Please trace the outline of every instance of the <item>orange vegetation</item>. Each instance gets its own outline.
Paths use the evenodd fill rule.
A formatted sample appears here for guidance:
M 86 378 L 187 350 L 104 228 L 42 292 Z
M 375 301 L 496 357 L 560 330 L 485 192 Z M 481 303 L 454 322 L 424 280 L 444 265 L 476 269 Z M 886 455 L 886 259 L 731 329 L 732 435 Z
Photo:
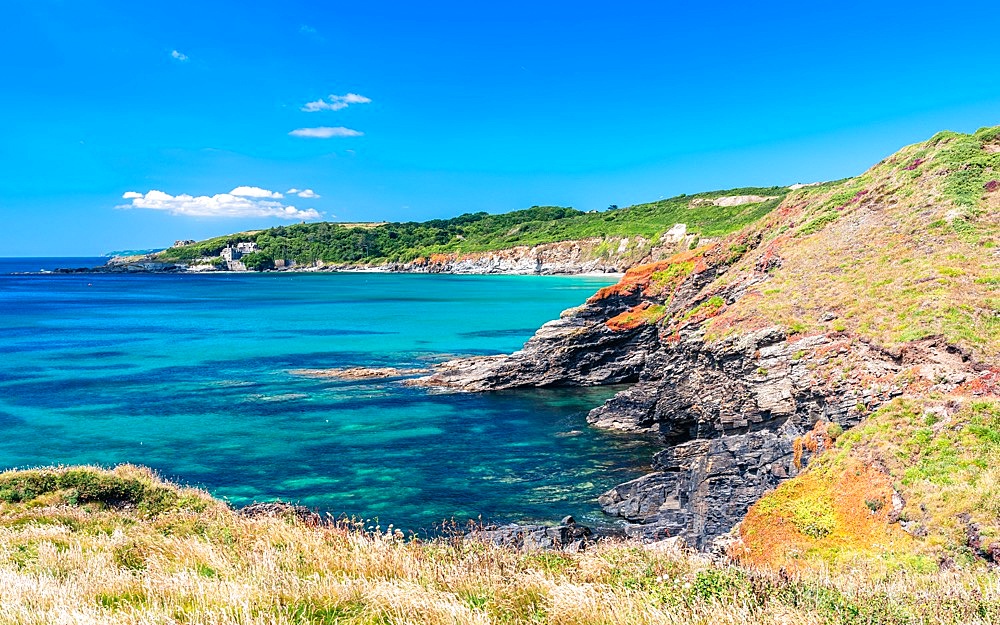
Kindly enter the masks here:
M 704 254 L 714 246 L 704 246 L 696 249 L 678 253 L 665 260 L 637 266 L 629 269 L 620 281 L 613 285 L 600 289 L 589 301 L 594 302 L 613 296 L 630 296 L 641 292 L 644 296 L 653 296 L 672 291 L 693 273 L 699 273 L 706 270 L 708 266 L 704 259 Z
M 785 483 L 752 507 L 738 529 L 741 541 L 734 546 L 731 555 L 744 564 L 791 570 L 804 569 L 813 556 L 829 561 L 848 558 L 858 553 L 911 552 L 913 538 L 894 523 L 892 478 L 874 464 L 850 456 L 842 462 L 810 469 L 791 481 Z
M 645 324 L 650 324 L 655 323 L 665 316 L 665 307 L 660 305 L 652 305 L 648 302 L 643 302 L 638 305 L 628 309 L 628 310 L 610 319 L 606 323 L 607 327 L 614 331 L 621 331 L 630 330 Z
M 965 382 L 955 389 L 954 393 L 960 395 L 989 396 L 1000 396 L 1000 367 L 992 367 L 973 379 Z
M 802 469 L 802 459 L 803 453 L 807 450 L 814 454 L 819 453 L 832 447 L 834 441 L 828 432 L 830 424 L 824 421 L 817 421 L 812 430 L 804 435 L 800 437 L 795 438 L 793 442 L 793 461 L 796 469 Z

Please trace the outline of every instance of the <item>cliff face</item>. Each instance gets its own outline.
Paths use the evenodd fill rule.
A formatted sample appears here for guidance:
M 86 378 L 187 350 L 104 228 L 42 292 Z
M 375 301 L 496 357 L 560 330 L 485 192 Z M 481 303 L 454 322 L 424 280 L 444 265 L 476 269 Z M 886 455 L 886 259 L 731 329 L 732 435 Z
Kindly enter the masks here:
M 949 177 L 972 167 L 954 167 L 950 161 L 974 148 L 988 155 L 992 135 L 948 137 L 908 148 L 856 179 L 795 192 L 764 220 L 719 242 L 628 270 L 623 280 L 545 326 L 520 351 L 508 356 L 447 362 L 423 383 L 480 391 L 516 387 L 636 382 L 587 417 L 595 427 L 659 434 L 665 448 L 653 458 L 652 473 L 611 490 L 599 499 L 604 509 L 629 521 L 628 532 L 647 539 L 678 536 L 703 549 L 741 520 L 755 500 L 801 471 L 820 448 L 808 434 L 818 427 L 850 428 L 894 397 L 954 393 L 991 374 L 989 363 L 998 351 L 997 255 L 992 252 L 1000 231 L 993 201 L 1000 184 L 983 183 L 977 206 L 965 209 L 947 196 Z
M 588 273 L 622 273 L 629 267 L 688 248 L 699 237 L 687 233 L 685 224 L 677 224 L 660 235 L 651 239 L 642 236 L 620 237 L 597 237 L 478 252 L 432 254 L 406 263 L 368 264 L 349 264 L 316 262 L 305 264 L 280 263 L 279 270 L 304 271 L 328 271 L 361 270 L 416 273 L 547 275 L 570 275 Z M 156 272 L 179 271 L 205 272 L 218 271 L 248 271 L 240 262 L 218 263 L 216 258 L 203 258 L 186 262 L 163 262 L 155 255 L 114 257 L 103 267 L 94 270 L 112 272 Z
M 395 263 L 379 266 L 381 270 L 418 273 L 499 274 L 546 275 L 592 273 L 620 273 L 629 267 L 685 249 L 697 238 L 688 234 L 683 224 L 678 224 L 658 237 L 649 240 L 643 236 L 623 237 L 600 237 L 540 244 L 533 246 L 517 246 L 507 249 L 478 252 L 435 254 L 406 263 Z

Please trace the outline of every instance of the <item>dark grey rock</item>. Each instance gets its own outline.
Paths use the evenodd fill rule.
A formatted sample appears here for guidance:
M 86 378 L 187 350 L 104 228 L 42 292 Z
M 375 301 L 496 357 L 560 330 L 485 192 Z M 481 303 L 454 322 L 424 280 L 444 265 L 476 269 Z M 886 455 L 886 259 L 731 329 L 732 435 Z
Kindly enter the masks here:
M 266 502 L 254 503 L 237 510 L 237 513 L 241 516 L 252 518 L 271 517 L 292 518 L 310 525 L 318 525 L 322 522 L 320 515 L 304 506 L 277 501 L 273 502 Z
M 491 526 L 474 530 L 466 535 L 467 539 L 491 543 L 497 545 L 526 551 L 549 550 L 560 550 L 572 552 L 580 551 L 593 542 L 591 529 L 573 522 L 552 527 L 532 524 L 511 524 L 499 526 Z

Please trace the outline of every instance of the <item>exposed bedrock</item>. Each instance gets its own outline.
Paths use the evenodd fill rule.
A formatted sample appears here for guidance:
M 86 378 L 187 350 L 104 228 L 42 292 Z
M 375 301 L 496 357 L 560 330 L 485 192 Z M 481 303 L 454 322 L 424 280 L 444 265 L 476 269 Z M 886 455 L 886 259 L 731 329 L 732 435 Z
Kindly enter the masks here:
M 510 355 L 462 358 L 439 364 L 432 375 L 416 380 L 413 384 L 447 387 L 471 391 L 483 391 L 525 387 L 576 386 L 592 386 L 637 381 L 649 355 L 660 347 L 656 327 L 645 325 L 626 331 L 611 331 L 606 324 L 609 310 L 624 311 L 637 302 L 635 298 L 622 297 L 596 305 L 588 304 L 565 311 L 560 318 L 544 324 L 520 350 Z
M 632 381 L 636 383 L 591 412 L 587 420 L 599 428 L 657 434 L 666 447 L 653 458 L 651 473 L 616 487 L 599 498 L 605 512 L 626 519 L 628 534 L 649 540 L 678 536 L 695 548 L 708 549 L 715 538 L 729 531 L 763 494 L 802 470 L 816 448 L 804 443 L 818 422 L 850 427 L 874 409 L 916 384 L 923 390 L 949 390 L 975 374 L 976 365 L 965 354 L 937 339 L 923 339 L 894 353 L 841 333 L 789 337 L 782 328 L 771 327 L 706 343 L 698 325 L 680 332 L 669 341 L 659 334 L 663 327 L 648 323 L 623 331 L 609 330 L 608 319 L 636 305 L 636 297 L 614 296 L 592 301 L 543 326 L 521 351 L 508 356 L 462 359 L 444 364 L 420 383 L 479 391 L 520 387 L 592 385 Z

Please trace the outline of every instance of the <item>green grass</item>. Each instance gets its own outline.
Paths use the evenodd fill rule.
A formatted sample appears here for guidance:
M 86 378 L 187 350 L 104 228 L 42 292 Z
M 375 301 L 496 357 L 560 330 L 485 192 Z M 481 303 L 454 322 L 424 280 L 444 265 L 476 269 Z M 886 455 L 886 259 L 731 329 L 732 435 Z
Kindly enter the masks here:
M 990 152 L 983 148 L 1000 140 L 1000 127 L 982 128 L 972 135 L 956 133 L 940 133 L 933 138 L 930 143 L 935 146 L 941 146 L 933 161 L 948 171 L 943 187 L 944 194 L 958 206 L 977 211 L 986 185 L 992 180 L 1000 180 L 1000 152 Z
M 38 500 L 58 500 L 70 505 L 82 505 L 93 504 L 99 507 L 131 507 L 144 516 L 154 516 L 173 509 L 186 507 L 203 508 L 207 505 L 202 497 L 160 485 L 147 470 L 124 465 L 113 472 L 108 472 L 88 467 L 59 470 L 43 469 L 0 473 L 0 502 L 30 504 Z
M 898 399 L 875 411 L 860 425 L 838 435 L 834 449 L 812 460 L 807 470 L 756 503 L 745 523 L 754 533 L 748 537 L 758 559 L 775 557 L 765 543 L 753 544 L 757 536 L 766 536 L 785 521 L 810 540 L 803 551 L 834 565 L 846 552 L 862 557 L 885 558 L 900 565 L 949 558 L 973 564 L 985 557 L 983 550 L 1000 541 L 1000 402 L 994 400 L 945 401 Z M 893 490 L 901 497 L 903 508 L 895 513 L 899 519 L 922 529 L 912 536 L 902 533 L 894 517 L 887 516 Z M 978 546 L 970 544 L 969 529 L 974 526 L 982 542 Z M 892 487 L 864 491 L 879 480 Z M 795 535 L 785 535 L 779 544 L 790 545 Z

